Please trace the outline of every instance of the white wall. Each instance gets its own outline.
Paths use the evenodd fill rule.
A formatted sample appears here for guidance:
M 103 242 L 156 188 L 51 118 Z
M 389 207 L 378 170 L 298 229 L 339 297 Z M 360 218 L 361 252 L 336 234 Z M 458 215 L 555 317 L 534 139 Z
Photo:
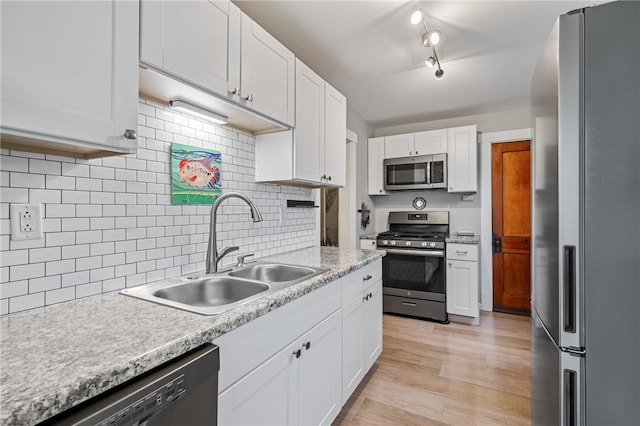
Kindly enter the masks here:
M 367 144 L 368 138 L 373 137 L 373 128 L 356 113 L 350 109 L 347 109 L 347 128 L 356 133 L 358 137 L 358 142 L 356 146 L 356 210 L 361 208 L 363 201 L 371 211 L 371 221 L 367 228 L 363 230 L 360 225 L 361 214 L 357 213 L 356 225 L 358 236 L 363 235 L 368 235 L 374 232 L 375 215 L 373 202 L 368 193 L 368 167 Z
M 253 224 L 247 206 L 239 200 L 229 199 L 218 211 L 218 246 L 240 246 L 240 251 L 223 260 L 223 265 L 233 262 L 236 254 L 253 253 L 259 257 L 314 245 L 315 209 L 286 209 L 286 199 L 312 199 L 312 191 L 308 189 L 254 183 L 254 136 L 228 128 L 217 126 L 173 112 L 151 101 L 139 100 L 138 150 L 136 154 L 91 160 L 85 160 L 16 151 L 1 150 L 0 163 L 0 312 L 4 314 L 65 301 L 203 270 L 208 238 L 210 205 L 172 205 L 170 198 L 170 145 L 172 141 L 222 151 L 222 191 L 239 191 L 250 197 L 262 212 L 265 221 Z M 44 241 L 9 241 L 9 203 L 44 203 Z

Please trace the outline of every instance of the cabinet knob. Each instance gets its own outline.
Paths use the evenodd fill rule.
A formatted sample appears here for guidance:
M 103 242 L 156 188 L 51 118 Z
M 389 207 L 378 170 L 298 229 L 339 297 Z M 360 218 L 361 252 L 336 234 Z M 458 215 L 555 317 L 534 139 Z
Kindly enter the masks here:
M 311 345 L 311 342 L 309 341 L 305 343 L 304 342 L 303 347 L 307 350 L 309 350 Z
M 299 358 L 301 355 L 301 350 L 299 349 L 295 351 L 293 351 L 293 354 L 297 357 L 295 358 Z
M 453 190 L 454 189 L 451 185 L 449 188 L 449 190 Z
M 137 137 L 136 131 L 132 129 L 126 129 L 124 133 L 124 137 L 131 140 L 135 140 Z
M 371 279 L 373 277 L 370 275 L 365 275 L 367 276 L 363 277 L 363 281 L 367 281 Z
M 327 178 L 326 174 L 325 176 L 324 174 L 322 177 L 321 175 L 321 180 L 326 180 Z
M 415 154 L 417 155 L 420 153 L 417 151 L 415 151 Z
M 448 262 L 448 266 L 451 267 L 452 267 L 452 262 Z
M 250 94 L 244 97 L 245 102 L 246 101 L 251 102 L 253 101 L 253 96 Z
M 238 88 L 234 88 L 231 92 L 232 95 L 240 95 L 240 89 Z
M 410 150 L 409 155 L 413 155 L 413 152 L 411 151 Z
M 369 298 L 368 294 L 367 296 L 366 294 L 363 298 L 363 301 L 367 301 Z
M 327 179 L 329 181 L 331 181 L 331 176 L 328 176 Z
M 378 191 L 381 193 L 384 191 L 381 189 Z

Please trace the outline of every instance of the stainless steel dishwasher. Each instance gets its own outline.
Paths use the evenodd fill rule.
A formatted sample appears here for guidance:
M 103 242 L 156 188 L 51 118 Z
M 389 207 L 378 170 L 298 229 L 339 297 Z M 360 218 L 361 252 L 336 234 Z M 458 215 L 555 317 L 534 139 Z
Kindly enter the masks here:
M 148 426 L 165 425 L 217 425 L 217 415 L 219 352 L 217 345 L 207 344 L 146 374 L 123 384 L 103 396 L 99 395 L 85 402 L 68 414 L 64 413 L 43 423 L 49 425 L 76 425 L 119 426 L 142 425 Z

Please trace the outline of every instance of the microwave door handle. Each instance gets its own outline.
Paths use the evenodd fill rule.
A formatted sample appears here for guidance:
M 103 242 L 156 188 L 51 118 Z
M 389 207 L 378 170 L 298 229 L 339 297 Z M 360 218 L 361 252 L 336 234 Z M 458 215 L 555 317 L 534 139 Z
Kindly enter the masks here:
M 427 184 L 431 184 L 432 182 L 431 169 L 431 165 L 432 165 L 431 161 L 427 161 L 426 164 L 426 176 Z

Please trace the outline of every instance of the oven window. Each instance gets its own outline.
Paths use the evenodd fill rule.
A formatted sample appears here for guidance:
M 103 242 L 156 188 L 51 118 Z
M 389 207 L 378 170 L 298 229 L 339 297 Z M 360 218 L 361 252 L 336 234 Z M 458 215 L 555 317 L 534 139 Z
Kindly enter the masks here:
M 443 294 L 445 293 L 445 261 L 444 257 L 428 257 L 388 253 L 383 259 L 383 285 L 386 287 Z
M 428 183 L 427 167 L 427 163 L 421 162 L 423 163 L 409 164 L 387 165 L 387 174 L 386 172 L 387 185 L 400 185 L 423 184 Z

